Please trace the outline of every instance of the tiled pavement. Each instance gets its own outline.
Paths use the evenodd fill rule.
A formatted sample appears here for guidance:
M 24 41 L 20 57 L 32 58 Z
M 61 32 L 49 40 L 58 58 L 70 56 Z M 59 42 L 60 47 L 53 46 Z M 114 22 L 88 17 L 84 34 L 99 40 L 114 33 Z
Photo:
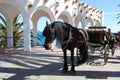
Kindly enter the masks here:
M 22 51 L 24 49 L 20 48 L 15 48 L 0 50 L 0 80 L 120 80 L 120 50 L 116 50 L 115 54 L 114 56 L 110 56 L 110 59 L 109 59 L 107 64 L 105 65 L 104 66 L 103 59 L 103 58 L 99 56 L 101 54 L 91 54 L 89 55 L 89 59 L 87 63 L 80 66 L 76 66 L 75 68 L 76 70 L 76 74 L 72 75 L 68 72 L 69 73 L 62 73 L 61 70 L 63 66 L 63 55 L 60 49 L 55 49 L 55 51 L 54 52 L 48 51 L 43 48 L 38 46 L 39 47 L 36 47 L 32 48 L 32 51 L 28 53 L 26 53 Z

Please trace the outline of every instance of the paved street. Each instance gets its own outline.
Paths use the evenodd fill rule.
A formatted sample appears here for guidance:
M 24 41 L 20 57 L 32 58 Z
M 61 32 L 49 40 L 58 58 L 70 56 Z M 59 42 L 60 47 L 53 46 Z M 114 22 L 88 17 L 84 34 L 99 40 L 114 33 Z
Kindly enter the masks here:
M 39 47 L 34 47 L 30 53 L 25 53 L 21 50 L 23 49 L 16 48 L 18 49 L 9 49 L 1 50 L 0 53 L 0 80 L 120 80 L 120 50 L 117 49 L 114 55 L 115 56 L 110 56 L 110 59 L 109 59 L 107 64 L 105 66 L 104 64 L 103 57 L 100 57 L 100 54 L 96 53 L 97 54 L 89 54 L 89 59 L 86 64 L 80 65 L 82 66 L 77 66 L 75 67 L 76 71 L 76 74 L 72 75 L 71 76 L 70 72 L 64 73 L 62 73 L 63 61 L 63 55 L 60 49 L 55 49 L 54 52 L 48 51 L 43 48 L 38 46 Z M 69 62 L 69 59 L 68 60 Z

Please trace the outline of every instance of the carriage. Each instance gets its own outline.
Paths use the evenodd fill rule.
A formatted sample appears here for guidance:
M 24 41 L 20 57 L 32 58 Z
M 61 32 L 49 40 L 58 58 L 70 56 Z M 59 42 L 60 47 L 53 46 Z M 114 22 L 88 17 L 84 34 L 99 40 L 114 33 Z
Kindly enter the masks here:
M 82 29 L 78 29 L 70 24 L 69 24 L 65 22 L 54 22 L 50 24 L 49 25 L 46 21 L 46 26 L 43 32 L 43 35 L 46 37 L 44 45 L 44 48 L 48 50 L 52 50 L 51 45 L 52 43 L 55 39 L 56 38 L 58 39 L 61 45 L 63 53 L 64 64 L 63 67 L 63 72 L 67 72 L 68 71 L 67 54 L 67 50 L 69 50 L 71 55 L 70 58 L 71 63 L 71 67 L 70 72 L 74 74 L 75 73 L 74 56 L 74 48 L 77 48 L 77 65 L 80 65 L 84 63 L 88 60 L 88 44 L 90 47 L 91 51 L 93 51 L 94 52 L 96 47 L 101 47 L 100 50 L 104 55 L 104 61 L 106 65 L 108 58 L 108 53 L 106 52 L 109 52 L 110 46 L 109 41 L 107 41 L 107 37 L 105 41 L 105 35 L 106 37 L 105 33 L 106 33 L 103 29 L 106 27 L 98 27 L 94 28 L 90 27 L 92 29 L 88 30 L 88 34 L 87 34 L 86 30 Z M 114 50 L 112 48 L 111 51 L 112 49 L 112 54 L 114 54 Z M 88 36 L 89 34 L 89 42 L 88 40 Z M 99 29 L 98 31 L 95 29 Z M 91 30 L 94 29 L 96 30 Z
M 89 27 L 89 29 L 87 30 L 89 37 L 88 45 L 89 47 L 90 52 L 93 53 L 96 51 L 97 51 L 101 54 L 99 55 L 103 55 L 104 60 L 104 64 L 106 64 L 108 60 L 110 53 L 112 54 L 110 55 L 114 55 L 115 49 L 115 45 L 114 47 L 115 40 L 113 35 L 113 39 L 112 40 L 108 40 L 108 37 L 105 30 L 107 27 L 103 26 L 98 26 L 100 27 Z

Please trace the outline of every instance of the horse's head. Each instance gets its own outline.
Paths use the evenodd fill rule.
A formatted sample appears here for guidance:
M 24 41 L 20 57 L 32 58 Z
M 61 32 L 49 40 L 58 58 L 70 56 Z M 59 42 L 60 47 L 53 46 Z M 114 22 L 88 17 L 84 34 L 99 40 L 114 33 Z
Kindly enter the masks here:
M 46 21 L 46 26 L 44 30 L 43 29 L 43 34 L 46 38 L 45 37 L 45 41 L 44 45 L 45 49 L 50 50 L 51 50 L 51 44 L 54 40 L 56 36 L 55 37 L 55 32 L 54 23 L 48 24 Z

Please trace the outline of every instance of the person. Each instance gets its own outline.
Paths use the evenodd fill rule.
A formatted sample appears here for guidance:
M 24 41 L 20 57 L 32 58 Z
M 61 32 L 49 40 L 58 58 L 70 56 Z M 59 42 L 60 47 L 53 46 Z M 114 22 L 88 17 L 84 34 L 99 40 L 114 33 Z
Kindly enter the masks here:
M 120 49 L 120 37 L 118 36 L 116 36 L 116 41 L 115 42 L 117 45 L 118 49 Z
M 120 36 L 118 42 L 119 50 L 120 48 Z
M 110 28 L 108 28 L 107 36 L 108 40 L 111 40 L 113 35 Z
M 110 45 L 110 49 L 112 49 L 114 45 L 115 39 L 113 34 L 112 33 L 110 28 L 108 28 L 107 35 L 108 44 Z

